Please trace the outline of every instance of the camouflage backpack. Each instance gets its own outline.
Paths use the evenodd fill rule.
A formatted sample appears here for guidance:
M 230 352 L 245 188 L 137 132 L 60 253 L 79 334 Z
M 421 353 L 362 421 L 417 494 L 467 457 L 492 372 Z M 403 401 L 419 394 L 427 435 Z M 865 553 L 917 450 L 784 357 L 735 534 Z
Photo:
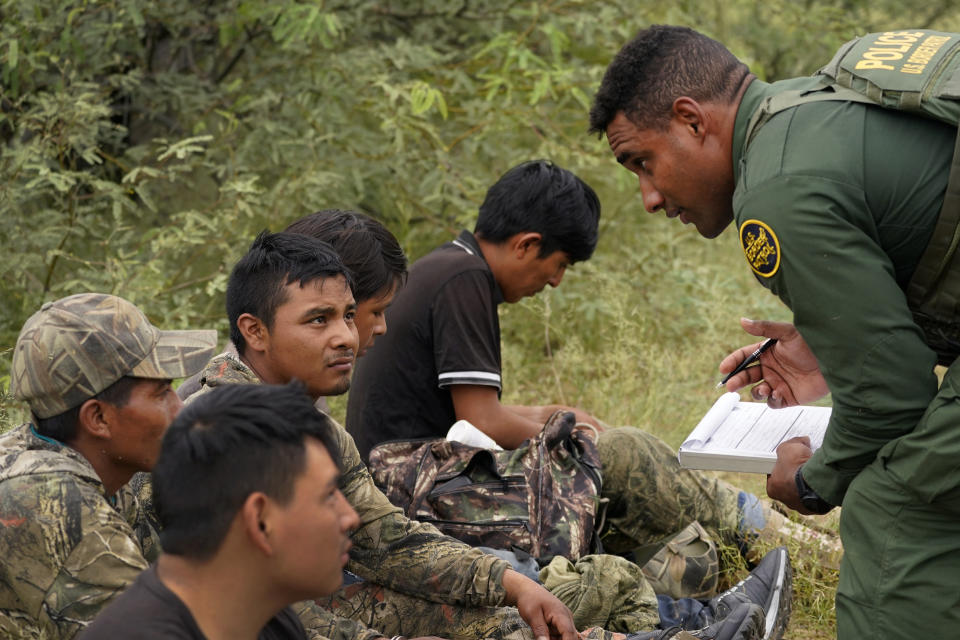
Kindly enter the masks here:
M 408 517 L 433 524 L 444 533 L 470 544 L 527 552 L 543 564 L 559 554 L 575 561 L 585 554 L 601 552 L 596 526 L 600 502 L 601 474 L 598 454 L 594 441 L 575 428 L 574 413 L 558 411 L 549 419 L 541 432 L 514 450 L 495 451 L 446 440 L 401 440 L 382 443 L 370 452 L 369 467 L 375 481 L 393 503 L 403 509 Z

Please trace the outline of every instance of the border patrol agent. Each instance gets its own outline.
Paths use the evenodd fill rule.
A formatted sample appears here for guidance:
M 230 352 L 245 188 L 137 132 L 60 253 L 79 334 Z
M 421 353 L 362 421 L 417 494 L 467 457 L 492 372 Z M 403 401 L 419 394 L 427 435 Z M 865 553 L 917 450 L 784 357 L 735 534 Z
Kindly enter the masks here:
M 777 467 L 768 480 L 768 494 L 803 513 L 822 513 L 842 504 L 841 530 L 845 550 L 837 597 L 838 634 L 841 638 L 919 638 L 953 635 L 960 620 L 960 365 L 951 365 L 939 389 L 933 367 L 956 357 L 951 289 L 960 284 L 960 277 L 950 271 L 957 221 L 942 213 L 957 128 L 913 115 L 835 97 L 793 99 L 839 91 L 820 75 L 769 84 L 758 80 L 721 44 L 685 27 L 654 26 L 642 31 L 615 56 L 597 94 L 591 111 L 591 130 L 606 133 L 611 150 L 625 168 L 637 174 L 645 208 L 696 226 L 708 238 L 718 236 L 735 219 L 746 261 L 761 282 L 792 309 L 795 327 L 785 323 L 743 323 L 752 334 L 780 340 L 760 358 L 760 366 L 736 375 L 727 385 L 731 391 L 755 382 L 754 395 L 776 406 L 809 402 L 832 391 L 834 411 L 823 446 L 813 453 L 806 442 L 792 441 L 779 447 Z M 849 45 L 851 66 L 866 70 L 889 66 L 898 80 L 928 72 L 957 39 L 954 35 L 910 30 L 877 34 L 871 45 Z M 948 311 L 928 323 L 910 290 L 919 285 L 924 299 Z M 945 94 L 960 95 L 956 89 L 960 76 L 949 68 L 938 76 Z M 721 370 L 731 371 L 756 345 L 742 348 L 721 363 Z M 928 248 L 945 238 L 945 249 L 931 249 L 936 266 L 928 272 Z M 767 108 L 789 93 L 786 107 Z

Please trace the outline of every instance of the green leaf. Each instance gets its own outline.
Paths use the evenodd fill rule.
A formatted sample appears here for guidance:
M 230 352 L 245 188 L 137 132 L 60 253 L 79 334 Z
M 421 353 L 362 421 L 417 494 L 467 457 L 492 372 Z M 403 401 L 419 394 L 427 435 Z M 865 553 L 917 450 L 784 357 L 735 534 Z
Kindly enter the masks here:
M 7 66 L 10 70 L 16 69 L 19 63 L 19 44 L 18 39 L 14 38 L 10 40 L 8 45 Z

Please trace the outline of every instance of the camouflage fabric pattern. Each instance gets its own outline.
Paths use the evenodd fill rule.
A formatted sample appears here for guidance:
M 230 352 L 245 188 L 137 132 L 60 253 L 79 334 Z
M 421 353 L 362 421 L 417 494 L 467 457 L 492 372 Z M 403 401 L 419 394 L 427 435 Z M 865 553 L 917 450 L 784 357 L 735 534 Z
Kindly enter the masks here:
M 737 532 L 740 518 L 737 501 L 739 490 L 718 479 L 701 472 L 680 468 L 675 451 L 655 436 L 633 427 L 617 427 L 599 433 L 597 444 L 604 480 L 601 496 L 607 499 L 606 525 L 601 538 L 605 549 L 615 553 L 623 553 L 652 544 L 660 546 L 694 521 L 699 522 L 714 539 L 732 547 L 738 543 Z
M 749 560 L 757 561 L 771 548 L 781 545 L 812 554 L 826 567 L 836 567 L 843 552 L 837 536 L 789 520 L 766 504 L 762 504 L 762 529 L 741 530 L 741 511 L 738 505 L 739 489 L 722 480 L 699 471 L 684 469 L 679 466 L 675 450 L 654 436 L 634 427 L 609 428 L 600 433 L 597 444 L 604 480 L 601 497 L 607 499 L 606 524 L 601 536 L 604 548 L 616 554 L 647 547 L 660 548 L 671 538 L 695 521 L 701 525 L 711 540 L 731 548 L 740 547 Z M 692 586 L 691 578 L 657 584 L 658 592 L 673 594 L 677 597 L 697 597 L 702 589 Z M 663 573 L 652 567 L 648 573 L 670 578 L 671 572 Z M 688 566 L 688 571 L 697 572 L 696 566 Z
M 190 375 L 199 370 L 211 355 L 216 344 L 216 331 L 161 331 L 154 327 L 140 310 L 128 301 L 112 295 L 89 293 L 79 294 L 44 304 L 23 326 L 14 349 L 10 384 L 13 395 L 27 402 L 38 419 L 58 415 L 84 402 L 126 375 L 157 379 L 178 378 Z
M 148 566 L 129 525 L 105 497 L 103 486 L 94 470 L 82 455 L 68 447 L 37 437 L 26 424 L 0 436 L 0 555 L 5 559 L 0 565 L 0 638 L 71 639 Z
M 574 563 L 560 556 L 553 559 L 549 565 L 540 571 L 539 578 L 544 586 L 570 608 L 577 628 L 600 627 L 608 630 L 628 633 L 654 629 L 660 621 L 657 599 L 654 590 L 638 566 L 622 557 L 606 554 L 595 554 L 582 557 Z
M 116 495 L 116 508 L 125 518 L 132 529 L 136 540 L 144 557 L 149 564 L 154 564 L 161 552 L 159 533 L 161 528 L 153 505 L 151 475 L 141 472 L 134 475 L 130 482 L 119 490 Z M 139 477 L 141 484 L 134 483 Z
M 445 440 L 387 442 L 375 447 L 370 454 L 369 465 L 375 481 L 393 503 L 404 509 L 408 517 L 435 524 L 441 531 L 471 544 L 503 549 L 519 549 L 545 562 L 559 555 L 575 560 L 591 550 L 601 480 L 597 450 L 591 439 L 575 428 L 574 413 L 558 412 L 548 420 L 541 433 L 514 450 L 494 451 Z
M 676 599 L 687 598 L 708 599 L 716 595 L 719 579 L 719 560 L 715 544 L 708 534 L 698 522 L 693 522 L 666 543 L 643 567 L 642 571 L 650 585 L 657 594 L 670 596 Z
M 506 594 L 502 584 L 502 575 L 509 565 L 504 561 L 443 535 L 431 525 L 410 520 L 377 489 L 350 435 L 339 424 L 333 435 L 342 456 L 343 473 L 340 480 L 340 490 L 358 513 L 361 523 L 352 536 L 353 545 L 347 569 L 369 582 L 402 594 L 417 606 L 406 617 L 427 617 L 440 610 L 442 604 L 456 605 L 455 612 L 478 607 L 494 607 L 502 604 Z M 201 375 L 203 386 L 189 401 L 212 388 L 224 384 L 260 384 L 255 373 L 238 359 L 225 353 L 213 358 Z M 364 622 L 371 613 L 359 608 L 343 609 L 333 613 L 349 613 L 352 621 L 337 615 L 325 633 L 330 638 L 338 637 L 338 625 L 342 624 L 346 634 L 356 632 L 358 627 L 352 620 Z M 454 623 L 448 619 L 432 635 L 444 636 L 444 630 Z
M 432 635 L 452 640 L 535 640 L 530 628 L 513 607 L 465 607 L 453 604 L 426 603 L 421 599 L 393 591 L 378 585 L 362 582 L 349 585 L 330 597 L 317 600 L 320 608 L 342 617 L 358 620 L 369 628 L 376 629 L 387 636 L 404 636 L 409 638 Z M 580 633 L 581 640 L 625 640 L 624 634 L 605 630 L 599 627 L 589 627 Z M 310 625 L 318 629 L 323 636 L 332 640 L 350 640 L 339 635 L 335 624 L 324 627 L 321 619 L 298 612 L 302 620 L 310 620 Z M 644 628 L 653 629 L 659 617 L 652 624 Z M 654 596 L 653 611 L 656 615 L 656 601 Z

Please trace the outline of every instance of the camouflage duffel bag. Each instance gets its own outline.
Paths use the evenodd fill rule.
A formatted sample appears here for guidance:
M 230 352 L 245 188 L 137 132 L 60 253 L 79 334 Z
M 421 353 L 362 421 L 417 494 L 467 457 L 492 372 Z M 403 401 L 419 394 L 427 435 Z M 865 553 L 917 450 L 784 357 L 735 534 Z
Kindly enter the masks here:
M 525 441 L 515 450 L 492 450 L 441 439 L 388 441 L 371 450 L 369 464 L 374 480 L 392 502 L 404 510 L 408 517 L 433 524 L 444 533 L 472 545 L 527 552 L 543 564 L 559 554 L 574 561 L 584 555 L 601 551 L 595 527 L 600 501 L 601 476 L 599 458 L 594 441 L 575 427 L 574 413 L 558 411 L 548 420 L 540 434 Z

